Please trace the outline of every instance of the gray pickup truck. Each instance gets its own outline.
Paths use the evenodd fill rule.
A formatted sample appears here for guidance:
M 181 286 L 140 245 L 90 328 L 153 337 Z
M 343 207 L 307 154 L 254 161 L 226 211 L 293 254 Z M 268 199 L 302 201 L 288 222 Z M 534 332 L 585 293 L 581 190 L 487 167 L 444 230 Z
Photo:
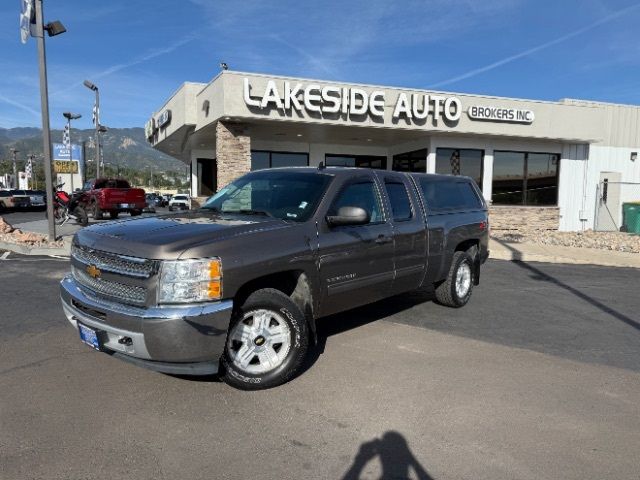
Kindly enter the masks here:
M 165 373 L 191 375 L 219 374 L 228 384 L 243 389 L 261 389 L 279 385 L 294 377 L 301 367 L 310 344 L 316 340 L 316 319 L 423 287 L 434 287 L 437 301 L 452 308 L 466 305 L 480 276 L 480 265 L 488 258 L 488 209 L 475 183 L 467 177 L 405 173 L 348 168 L 319 168 L 264 169 L 246 174 L 219 191 L 199 209 L 183 213 L 98 224 L 77 232 L 72 245 L 71 272 L 61 281 L 61 295 L 64 312 L 85 343 L 115 357 Z

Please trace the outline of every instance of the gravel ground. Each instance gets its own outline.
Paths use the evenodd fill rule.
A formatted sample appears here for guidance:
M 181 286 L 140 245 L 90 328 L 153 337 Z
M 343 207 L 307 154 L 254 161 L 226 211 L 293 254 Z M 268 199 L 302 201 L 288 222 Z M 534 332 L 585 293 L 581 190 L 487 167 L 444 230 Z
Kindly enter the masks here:
M 640 253 L 640 235 L 636 235 L 619 232 L 596 232 L 589 230 L 584 232 L 535 231 L 527 232 L 523 232 L 493 231 L 491 234 L 493 238 L 506 242 L 523 243 L 532 243 L 582 248 L 591 248 L 624 252 L 636 253 Z

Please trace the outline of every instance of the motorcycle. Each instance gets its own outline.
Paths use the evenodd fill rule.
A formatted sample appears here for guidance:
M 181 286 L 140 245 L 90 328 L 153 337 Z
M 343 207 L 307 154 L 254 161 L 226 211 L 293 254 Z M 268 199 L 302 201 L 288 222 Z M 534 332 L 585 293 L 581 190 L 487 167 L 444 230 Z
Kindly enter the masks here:
M 56 189 L 53 201 L 54 221 L 56 225 L 61 226 L 71 219 L 73 219 L 82 226 L 88 225 L 88 216 L 86 211 L 82 192 L 74 193 L 70 196 L 62 190 L 64 183 L 55 187 Z

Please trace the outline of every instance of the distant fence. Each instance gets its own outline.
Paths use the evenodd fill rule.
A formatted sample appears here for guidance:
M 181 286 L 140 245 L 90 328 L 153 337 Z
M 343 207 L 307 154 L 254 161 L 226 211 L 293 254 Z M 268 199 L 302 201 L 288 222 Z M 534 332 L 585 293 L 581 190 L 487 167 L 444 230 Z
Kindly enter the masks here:
M 599 183 L 597 188 L 594 223 L 594 231 L 629 231 L 635 233 L 640 233 L 636 231 L 637 227 L 637 222 L 635 217 L 637 209 L 631 204 L 636 203 L 640 204 L 640 183 L 620 182 L 605 181 Z

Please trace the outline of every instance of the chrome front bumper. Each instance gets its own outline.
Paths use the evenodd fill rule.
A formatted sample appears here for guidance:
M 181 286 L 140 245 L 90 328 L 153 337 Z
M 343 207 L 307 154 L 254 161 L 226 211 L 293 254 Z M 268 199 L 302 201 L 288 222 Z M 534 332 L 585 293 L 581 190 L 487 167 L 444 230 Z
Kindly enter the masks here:
M 79 322 L 102 332 L 102 344 L 107 353 L 112 353 L 119 357 L 156 370 L 177 373 L 176 368 L 182 373 L 195 373 L 193 366 L 202 363 L 210 365 L 209 371 L 213 369 L 224 350 L 233 304 L 231 300 L 199 305 L 140 308 L 116 303 L 98 298 L 80 286 L 70 274 L 61 281 L 61 297 L 63 309 L 68 319 L 77 331 Z M 202 369 L 196 368 L 198 374 L 203 373 Z

